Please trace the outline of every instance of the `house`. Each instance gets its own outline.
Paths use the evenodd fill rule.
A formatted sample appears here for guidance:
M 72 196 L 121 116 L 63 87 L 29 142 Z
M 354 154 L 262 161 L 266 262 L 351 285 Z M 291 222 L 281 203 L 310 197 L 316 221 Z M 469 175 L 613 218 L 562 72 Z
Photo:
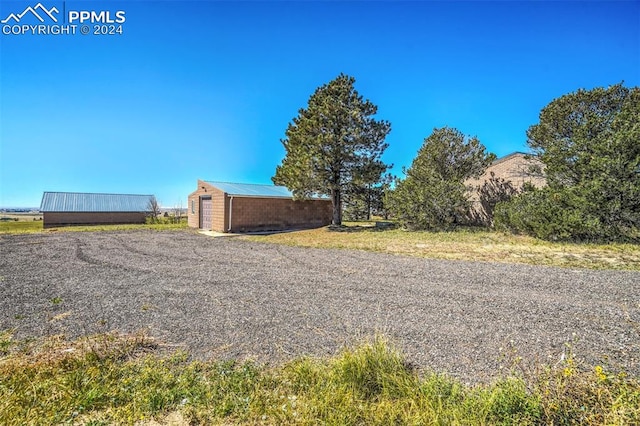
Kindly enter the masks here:
M 283 186 L 219 182 L 198 180 L 197 189 L 188 196 L 188 223 L 190 227 L 221 232 L 233 232 L 264 231 L 320 227 L 331 223 L 332 205 L 329 199 L 321 197 L 315 197 L 305 200 L 294 200 L 292 192 Z
M 43 228 L 78 225 L 115 224 L 141 224 L 145 223 L 150 201 L 154 197 L 150 195 L 110 194 L 99 193 L 44 192 L 40 208 L 43 215 Z
M 470 192 L 470 199 L 473 206 L 474 220 L 483 224 L 491 224 L 494 204 L 500 197 L 501 189 L 505 188 L 504 183 L 509 189 L 520 192 L 526 183 L 538 188 L 546 186 L 546 180 L 543 174 L 544 164 L 536 157 L 520 152 L 516 152 L 495 160 L 478 179 L 468 179 L 465 183 Z
M 471 179 L 466 182 L 467 185 L 476 186 L 482 185 L 486 181 L 490 179 L 492 175 L 496 178 L 503 179 L 511 182 L 514 187 L 521 188 L 527 183 L 531 184 L 535 187 L 541 187 L 546 185 L 546 181 L 541 173 L 535 172 L 535 168 L 543 169 L 543 164 L 536 157 L 520 152 L 515 152 L 495 160 L 478 179 Z

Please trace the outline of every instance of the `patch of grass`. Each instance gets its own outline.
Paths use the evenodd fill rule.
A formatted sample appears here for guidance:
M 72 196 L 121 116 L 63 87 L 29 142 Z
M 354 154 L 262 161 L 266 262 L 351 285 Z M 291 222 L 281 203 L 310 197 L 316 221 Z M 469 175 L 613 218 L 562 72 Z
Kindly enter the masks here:
M 43 229 L 43 221 L 8 221 L 6 222 L 0 222 L 0 234 L 4 234 L 9 233 L 13 234 L 16 233 L 22 234 L 23 233 L 28 233 L 41 232 Z
M 349 226 L 333 229 L 329 227 L 277 234 L 241 237 L 255 241 L 307 247 L 353 249 L 440 259 L 518 263 L 592 269 L 617 269 L 640 270 L 640 245 L 624 244 L 603 244 L 605 245 L 548 242 L 525 236 L 511 235 L 488 230 L 468 229 L 446 232 L 408 231 L 400 229 L 379 229 L 367 223 L 363 224 L 350 223 Z
M 76 232 L 99 231 L 112 231 L 135 230 L 143 229 L 160 230 L 181 230 L 189 228 L 185 220 L 180 223 L 167 223 L 143 224 L 102 225 L 72 226 L 43 229 L 43 225 L 42 221 L 38 222 L 28 222 L 19 221 L 15 222 L 0 222 L 0 234 L 21 234 L 41 232 L 47 233 L 58 232 Z
M 189 361 L 183 352 L 162 358 L 144 353 L 154 344 L 143 336 L 128 336 L 108 334 L 70 343 L 59 339 L 40 346 L 11 351 L 0 359 L 0 423 L 5 425 L 34 424 L 142 424 L 153 419 L 163 422 L 178 421 L 182 424 L 434 424 L 587 424 L 638 424 L 640 420 L 640 383 L 621 374 L 613 374 L 599 367 L 583 371 L 570 357 L 562 366 L 542 368 L 536 375 L 517 375 L 499 378 L 493 383 L 474 386 L 464 385 L 449 377 L 434 373 L 419 374 L 408 366 L 402 354 L 382 337 L 375 337 L 330 359 L 301 358 L 278 367 L 269 368 L 251 363 Z
M 9 350 L 12 346 L 13 344 L 12 340 L 13 336 L 13 334 L 12 330 L 7 330 L 0 332 L 0 356 L 4 356 L 9 354 Z
M 147 229 L 160 231 L 165 230 L 181 230 L 188 229 L 188 226 L 186 222 L 174 223 L 134 224 L 110 225 L 75 226 L 45 229 L 45 232 L 75 232 L 98 231 L 119 231 L 134 230 Z

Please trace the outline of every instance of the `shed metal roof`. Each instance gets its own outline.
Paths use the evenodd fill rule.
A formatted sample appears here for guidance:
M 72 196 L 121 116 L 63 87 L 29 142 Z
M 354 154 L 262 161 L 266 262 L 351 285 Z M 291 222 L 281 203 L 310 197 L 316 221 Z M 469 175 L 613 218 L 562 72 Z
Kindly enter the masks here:
M 81 193 L 59 192 L 44 192 L 40 208 L 40 212 L 143 212 L 148 210 L 148 204 L 153 195 L 110 194 L 98 193 Z
M 213 181 L 206 181 L 207 183 L 229 195 L 246 197 L 269 198 L 293 198 L 293 193 L 287 187 L 283 186 L 256 184 L 233 183 Z M 323 196 L 310 197 L 316 199 L 328 199 L 327 197 Z

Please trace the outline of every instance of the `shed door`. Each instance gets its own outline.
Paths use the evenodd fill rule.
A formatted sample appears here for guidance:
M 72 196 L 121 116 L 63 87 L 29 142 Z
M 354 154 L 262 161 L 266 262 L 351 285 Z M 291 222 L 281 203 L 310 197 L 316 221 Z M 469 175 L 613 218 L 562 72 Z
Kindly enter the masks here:
M 210 230 L 212 229 L 212 198 L 201 198 L 200 203 L 201 225 L 201 229 Z

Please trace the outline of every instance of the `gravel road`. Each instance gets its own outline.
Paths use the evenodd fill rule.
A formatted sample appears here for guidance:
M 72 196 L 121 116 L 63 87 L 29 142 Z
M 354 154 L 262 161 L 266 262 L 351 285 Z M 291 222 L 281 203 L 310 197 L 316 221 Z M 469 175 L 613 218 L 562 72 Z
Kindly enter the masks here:
M 63 333 L 70 338 L 110 330 L 129 332 L 146 330 L 167 348 L 188 350 L 195 358 L 244 359 L 275 363 L 302 355 L 333 355 L 342 347 L 379 332 L 385 334 L 405 352 L 409 361 L 419 368 L 446 372 L 466 382 L 488 381 L 497 375 L 504 355 L 512 350 L 529 362 L 554 364 L 570 344 L 576 357 L 593 365 L 607 362 L 640 378 L 640 272 L 581 270 L 474 262 L 431 260 L 358 251 L 297 248 L 251 242 L 236 238 L 212 238 L 192 232 L 129 231 L 125 232 L 65 232 L 0 237 L 0 330 L 15 329 L 17 338 Z

